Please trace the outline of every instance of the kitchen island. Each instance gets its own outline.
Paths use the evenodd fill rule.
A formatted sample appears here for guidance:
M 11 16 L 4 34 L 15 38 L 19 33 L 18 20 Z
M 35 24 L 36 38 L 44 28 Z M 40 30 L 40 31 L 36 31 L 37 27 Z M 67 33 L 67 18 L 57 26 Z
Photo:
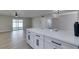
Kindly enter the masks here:
M 43 49 L 43 48 L 50 49 L 52 48 L 57 49 L 67 49 L 65 48 L 70 49 L 71 48 L 72 49 L 77 48 L 75 49 L 79 48 L 79 37 L 75 37 L 73 32 L 62 30 L 55 31 L 55 30 L 50 29 L 46 29 L 32 28 L 28 28 L 30 29 L 26 29 L 26 33 L 28 34 L 26 34 L 27 40 L 26 40 L 28 44 L 33 45 L 31 46 L 34 48 L 38 48 Z M 32 42 L 28 43 L 29 36 L 28 35 L 30 35 L 30 40 L 32 40 Z M 29 33 L 30 33 L 31 34 L 29 34 Z M 32 43 L 33 44 L 31 44 L 31 43 Z M 37 44 L 37 47 L 36 46 Z

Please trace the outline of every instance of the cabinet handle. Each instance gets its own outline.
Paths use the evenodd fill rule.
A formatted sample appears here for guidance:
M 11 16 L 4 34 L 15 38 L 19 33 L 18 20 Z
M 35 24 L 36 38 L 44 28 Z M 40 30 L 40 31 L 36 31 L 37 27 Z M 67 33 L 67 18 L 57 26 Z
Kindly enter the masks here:
M 30 35 L 28 35 L 28 39 L 30 40 Z
M 37 38 L 36 43 L 36 45 L 39 46 L 39 40 Z
M 37 35 L 35 36 L 39 37 L 41 36 Z
M 62 44 L 52 41 L 51 42 L 56 44 L 58 45 L 60 45 Z

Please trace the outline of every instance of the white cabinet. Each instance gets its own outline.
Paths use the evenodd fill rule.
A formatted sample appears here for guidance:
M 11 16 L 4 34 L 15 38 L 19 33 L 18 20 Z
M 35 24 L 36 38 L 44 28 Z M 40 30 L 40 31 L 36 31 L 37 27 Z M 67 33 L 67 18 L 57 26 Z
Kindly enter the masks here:
M 34 48 L 39 49 L 43 49 L 43 43 L 44 45 L 43 41 L 44 43 L 43 39 L 44 41 L 43 36 L 44 35 L 42 35 L 35 33 L 35 34 L 34 38 L 35 36 L 34 41 Z
M 45 36 L 45 45 L 44 43 L 45 49 L 78 49 L 78 46 L 73 45 L 59 40 L 54 38 L 52 38 Z
M 30 31 L 26 31 L 26 41 L 29 45 L 30 43 L 30 38 L 31 32 Z
M 63 49 L 78 49 L 78 46 L 73 45 L 68 43 L 63 43 L 62 46 Z
M 61 44 L 63 43 L 57 41 L 56 39 L 48 37 L 45 36 L 44 39 L 45 37 L 45 41 L 44 48 L 47 49 L 60 49 L 61 48 Z
M 32 48 L 39 49 L 78 49 L 78 46 L 77 46 L 67 43 L 55 38 L 47 36 L 34 32 L 27 30 L 26 35 L 26 41 Z
M 38 49 L 42 49 L 43 47 L 43 41 L 44 43 L 43 39 L 43 35 L 38 34 L 30 31 L 27 31 L 26 34 L 26 39 L 28 40 L 26 40 L 29 45 L 33 48 Z
M 27 31 L 26 34 L 26 41 L 33 49 L 34 45 L 34 36 L 32 32 L 31 31 Z

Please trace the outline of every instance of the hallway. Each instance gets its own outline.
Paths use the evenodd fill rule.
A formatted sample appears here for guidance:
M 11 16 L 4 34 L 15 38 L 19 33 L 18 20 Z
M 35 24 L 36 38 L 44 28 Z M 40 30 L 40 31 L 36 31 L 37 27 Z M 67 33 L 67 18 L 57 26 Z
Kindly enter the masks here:
M 17 31 L 10 32 L 0 33 L 0 49 L 31 49 L 31 48 L 25 41 L 25 39 L 24 32 L 21 30 Z

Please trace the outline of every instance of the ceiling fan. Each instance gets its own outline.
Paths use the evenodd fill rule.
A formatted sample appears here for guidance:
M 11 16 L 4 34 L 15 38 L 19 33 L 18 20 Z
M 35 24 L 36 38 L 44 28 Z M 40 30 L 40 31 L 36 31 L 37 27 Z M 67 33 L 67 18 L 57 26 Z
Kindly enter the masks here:
M 58 18 L 60 15 L 62 10 L 54 10 L 53 18 L 54 16 L 54 18 Z

